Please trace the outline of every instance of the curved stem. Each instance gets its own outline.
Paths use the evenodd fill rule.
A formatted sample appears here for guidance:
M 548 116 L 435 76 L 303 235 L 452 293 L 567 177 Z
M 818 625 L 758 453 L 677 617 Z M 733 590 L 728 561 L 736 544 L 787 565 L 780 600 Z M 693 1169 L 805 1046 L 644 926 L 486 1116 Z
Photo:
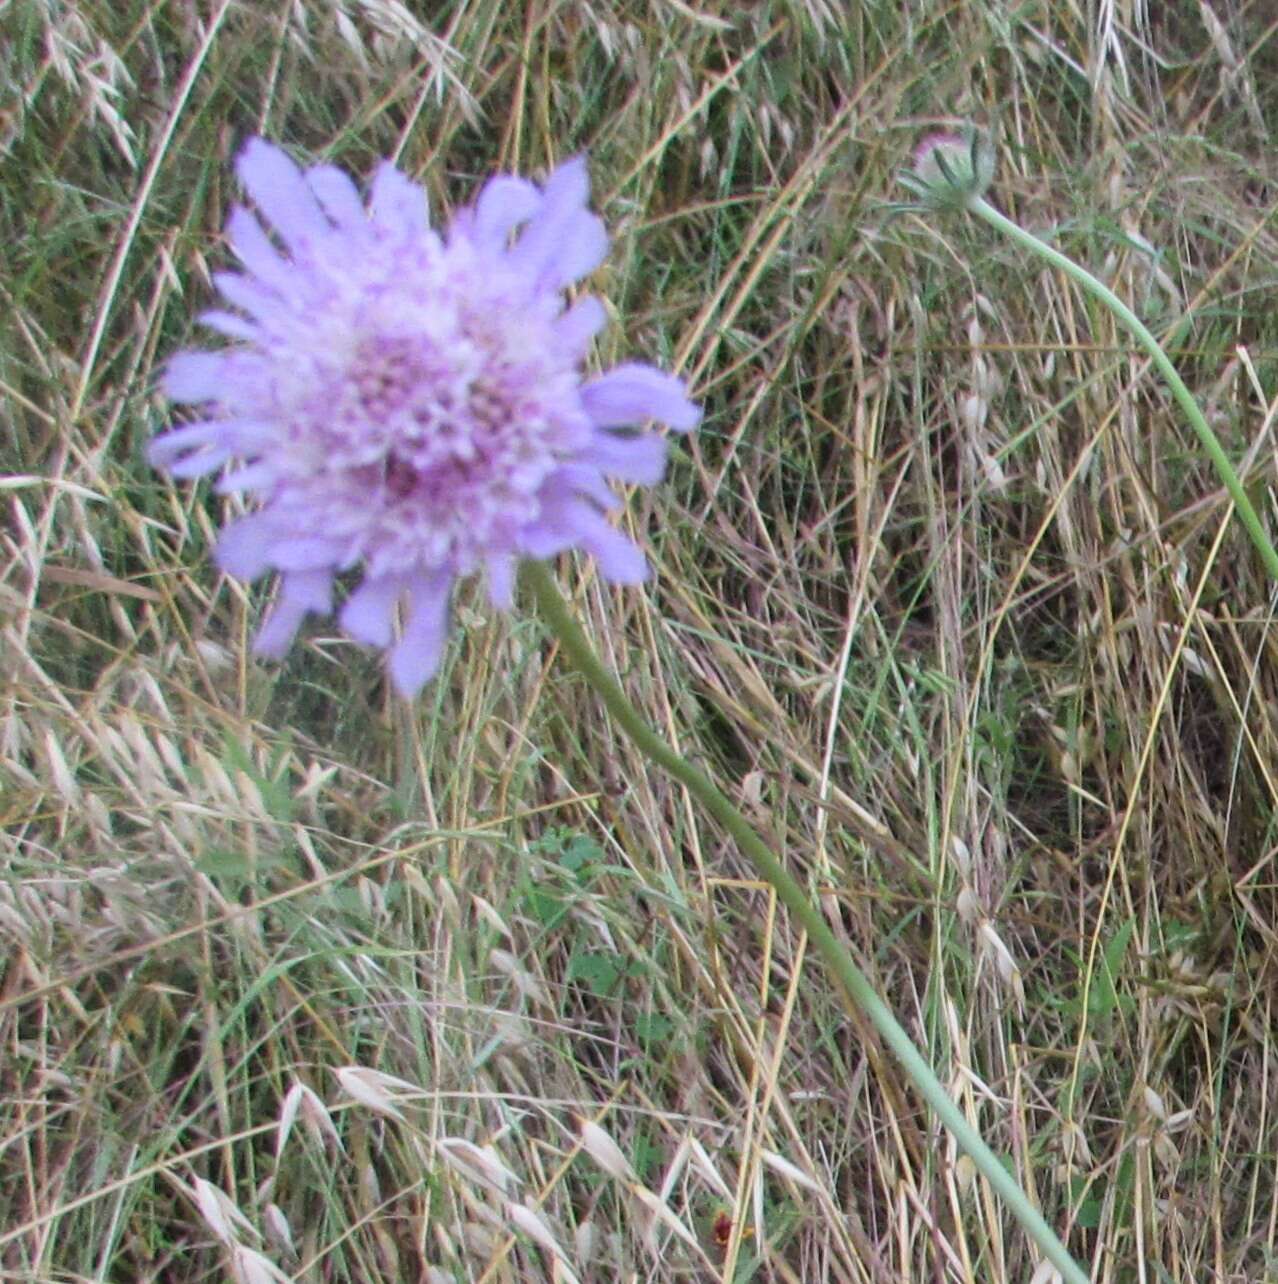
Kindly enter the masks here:
M 741 813 L 705 774 L 679 754 L 646 723 L 600 660 L 563 599 L 547 563 L 528 561 L 522 567 L 523 580 L 533 593 L 544 620 L 557 638 L 565 654 L 593 687 L 610 714 L 641 751 L 679 781 L 728 832 L 797 921 L 851 1000 L 863 1011 L 898 1058 L 918 1090 L 1068 1284 L 1088 1284 L 1088 1278 L 1006 1168 L 969 1123 L 874 987 L 837 940 L 819 910 Z
M 1270 577 L 1278 582 L 1278 554 L 1265 532 L 1254 507 L 1218 438 L 1206 420 L 1194 397 L 1154 335 L 1123 300 L 1085 269 L 1005 216 L 982 197 L 973 197 L 966 204 L 966 208 L 1022 247 L 1057 267 L 1087 292 L 1104 304 L 1145 350 L 1162 375 L 1210 458 L 1221 481 L 1230 494 L 1239 515 L 1263 561 Z

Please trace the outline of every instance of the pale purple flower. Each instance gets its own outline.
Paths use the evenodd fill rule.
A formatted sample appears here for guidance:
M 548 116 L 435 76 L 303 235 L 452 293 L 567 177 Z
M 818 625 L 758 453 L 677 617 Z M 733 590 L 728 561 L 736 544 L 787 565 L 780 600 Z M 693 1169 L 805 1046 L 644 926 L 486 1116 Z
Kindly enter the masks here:
M 652 485 L 664 474 L 665 437 L 631 430 L 653 419 L 687 432 L 700 418 L 679 380 L 645 364 L 627 363 L 583 382 L 580 365 L 606 314 L 600 301 L 585 295 L 566 307 L 563 288 L 595 269 L 608 249 L 603 224 L 589 209 L 585 160 L 565 162 L 540 186 L 512 175 L 491 178 L 442 235 L 430 229 L 425 192 L 386 162 L 376 170 L 366 206 L 347 174 L 325 164 L 301 172 L 279 147 L 253 139 L 240 155 L 237 172 L 278 244 L 246 209 L 233 209 L 225 232 L 245 272 L 216 274 L 215 281 L 234 311 L 209 311 L 202 322 L 238 342 L 219 351 L 179 353 L 169 364 L 163 387 L 173 401 L 200 406 L 201 419 L 174 428 L 151 445 L 150 459 L 179 477 L 196 477 L 235 461 L 217 489 L 251 493 L 258 507 L 224 531 L 216 553 L 223 570 L 246 579 L 280 571 L 279 598 L 255 642 L 260 654 L 284 654 L 306 612 L 330 612 L 335 576 L 359 566 L 363 577 L 340 608 L 340 626 L 354 639 L 389 651 L 389 671 L 398 690 L 412 696 L 435 672 L 446 637 L 450 593 L 456 578 L 483 569 L 493 605 L 510 606 L 516 563 L 580 546 L 610 581 L 633 584 L 647 577 L 646 558 L 603 515 L 620 503 L 605 479 Z

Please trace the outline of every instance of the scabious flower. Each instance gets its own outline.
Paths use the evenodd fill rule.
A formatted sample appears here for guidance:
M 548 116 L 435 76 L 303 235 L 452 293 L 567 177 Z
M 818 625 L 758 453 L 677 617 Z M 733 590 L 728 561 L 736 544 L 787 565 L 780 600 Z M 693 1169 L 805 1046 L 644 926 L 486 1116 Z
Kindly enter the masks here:
M 646 364 L 628 363 L 583 382 L 580 367 L 592 338 L 607 319 L 601 302 L 587 295 L 566 306 L 563 289 L 596 268 L 608 248 L 603 223 L 587 209 L 588 178 L 582 158 L 558 166 L 542 186 L 512 175 L 491 178 L 442 235 L 430 227 L 425 192 L 387 162 L 377 168 L 366 206 L 348 175 L 327 164 L 300 171 L 279 147 L 253 139 L 238 158 L 238 176 L 278 241 L 243 207 L 231 211 L 225 233 L 244 273 L 218 273 L 214 281 L 233 309 L 206 312 L 201 321 L 237 342 L 217 351 L 180 353 L 168 365 L 163 386 L 170 400 L 199 407 L 199 419 L 174 428 L 151 444 L 151 462 L 179 477 L 196 477 L 234 463 L 217 488 L 253 495 L 256 509 L 223 532 L 216 557 L 226 572 L 250 580 L 274 568 L 282 576 L 277 602 L 255 641 L 258 653 L 282 656 L 307 612 L 329 612 L 337 575 L 362 568 L 338 616 L 349 637 L 388 651 L 389 672 L 398 691 L 410 697 L 434 674 L 447 636 L 449 596 L 456 578 L 483 570 L 493 605 L 510 606 L 516 563 L 580 546 L 611 582 L 636 583 L 648 575 L 645 557 L 603 514 L 620 503 L 606 480 L 653 485 L 665 471 L 665 437 L 634 429 L 653 419 L 687 432 L 700 418 L 681 381 Z

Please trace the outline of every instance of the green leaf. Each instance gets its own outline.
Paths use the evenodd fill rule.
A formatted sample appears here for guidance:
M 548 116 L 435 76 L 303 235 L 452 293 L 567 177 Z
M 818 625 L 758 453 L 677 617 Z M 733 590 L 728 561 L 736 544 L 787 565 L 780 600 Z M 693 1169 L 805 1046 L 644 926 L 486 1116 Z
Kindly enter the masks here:
M 658 1013 L 641 1013 L 635 1019 L 633 1025 L 633 1034 L 646 1053 L 652 1044 L 664 1044 L 673 1032 L 675 1028 L 674 1022 L 669 1018 Z
M 1105 947 L 1100 966 L 1093 977 L 1088 1005 L 1090 1015 L 1102 1017 L 1107 1016 L 1120 1004 L 1116 983 L 1128 945 L 1135 928 L 1135 919 L 1129 919 L 1119 929 Z
M 598 997 L 610 997 L 622 975 L 622 971 L 613 955 L 597 951 L 583 951 L 572 956 L 566 970 L 566 979 L 571 982 L 579 982 Z
M 570 872 L 580 876 L 592 866 L 596 865 L 603 859 L 604 853 L 596 841 L 587 835 L 576 835 L 566 844 L 560 855 L 560 864 Z
M 567 915 L 569 907 L 564 898 L 550 891 L 532 887 L 526 892 L 524 900 L 528 911 L 545 930 L 553 930 Z
M 290 823 L 293 818 L 294 810 L 293 798 L 289 789 L 285 772 L 281 767 L 288 750 L 287 742 L 281 746 L 272 757 L 271 769 L 277 775 L 267 775 L 258 770 L 251 756 L 244 747 L 228 735 L 223 740 L 222 762 L 232 775 L 238 770 L 251 780 L 257 789 L 267 812 L 273 820 L 283 824 Z
M 1074 1220 L 1075 1226 L 1085 1229 L 1095 1229 L 1100 1223 L 1102 1212 L 1102 1202 L 1095 1198 L 1088 1198 L 1081 1203 L 1076 1213 Z

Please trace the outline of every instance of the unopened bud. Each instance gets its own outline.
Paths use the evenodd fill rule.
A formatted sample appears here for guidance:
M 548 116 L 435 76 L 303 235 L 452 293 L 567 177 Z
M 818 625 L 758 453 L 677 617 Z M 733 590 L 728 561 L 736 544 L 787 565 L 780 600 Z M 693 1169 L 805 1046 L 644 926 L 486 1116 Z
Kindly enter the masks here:
M 938 134 L 927 137 L 915 150 L 912 168 L 900 175 L 900 181 L 931 208 L 965 208 L 984 195 L 994 177 L 995 157 L 993 147 L 986 136 L 970 125 L 959 134 Z

